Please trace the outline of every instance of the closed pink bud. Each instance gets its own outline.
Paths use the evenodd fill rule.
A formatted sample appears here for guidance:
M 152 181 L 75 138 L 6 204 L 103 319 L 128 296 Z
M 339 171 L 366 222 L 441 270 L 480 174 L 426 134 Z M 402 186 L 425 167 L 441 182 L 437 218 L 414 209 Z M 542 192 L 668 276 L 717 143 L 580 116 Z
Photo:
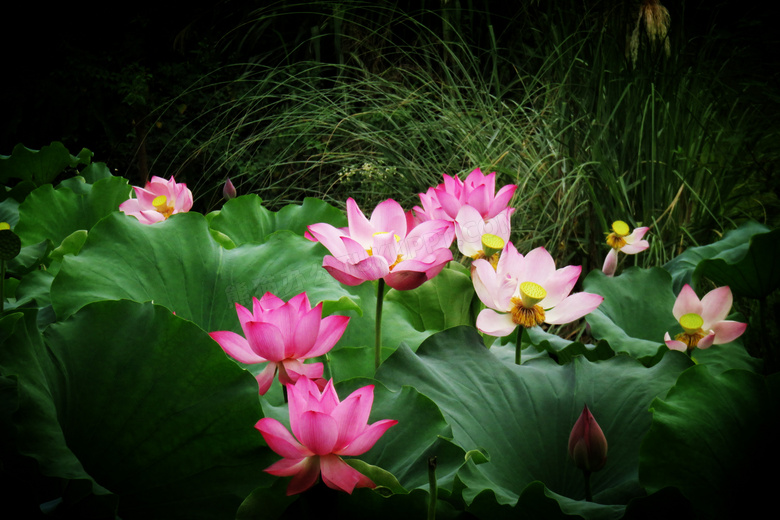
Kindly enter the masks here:
M 586 405 L 585 405 L 569 436 L 568 451 L 569 455 L 580 469 L 587 472 L 599 471 L 606 463 L 608 447 L 606 439 L 600 427 Z
M 230 179 L 231 178 L 227 178 L 223 188 L 223 197 L 227 200 L 233 199 L 237 196 L 237 192 L 235 187 Z

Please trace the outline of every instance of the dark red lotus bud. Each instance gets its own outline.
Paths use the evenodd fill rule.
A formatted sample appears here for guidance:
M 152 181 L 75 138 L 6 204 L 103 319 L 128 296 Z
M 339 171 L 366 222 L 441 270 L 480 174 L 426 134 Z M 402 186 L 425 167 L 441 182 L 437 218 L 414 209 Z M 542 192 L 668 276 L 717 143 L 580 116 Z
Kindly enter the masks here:
M 600 427 L 586 405 L 585 405 L 570 434 L 568 446 L 568 453 L 578 467 L 584 471 L 591 472 L 600 470 L 606 463 L 608 447 L 606 439 Z

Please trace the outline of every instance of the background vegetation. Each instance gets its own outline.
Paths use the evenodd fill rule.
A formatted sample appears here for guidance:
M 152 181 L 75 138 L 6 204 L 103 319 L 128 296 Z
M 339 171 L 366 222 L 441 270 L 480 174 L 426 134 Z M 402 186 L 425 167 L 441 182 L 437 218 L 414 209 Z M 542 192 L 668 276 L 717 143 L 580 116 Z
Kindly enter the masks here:
M 323 2 L 219 2 L 206 11 L 181 13 L 162 7 L 122 11 L 113 19 L 123 30 L 98 46 L 87 46 L 89 34 L 66 40 L 56 68 L 28 88 L 28 100 L 9 113 L 1 152 L 6 154 L 17 141 L 36 147 L 27 137 L 30 125 L 53 130 L 35 135 L 40 144 L 62 139 L 71 150 L 86 145 L 114 168 L 140 183 L 151 175 L 174 176 L 194 188 L 200 210 L 219 207 L 223 180 L 231 176 L 240 193 L 257 192 L 271 209 L 315 195 L 340 206 L 351 195 L 365 208 L 391 196 L 411 208 L 418 192 L 440 182 L 442 173 L 461 174 L 475 167 L 499 173 L 499 183 L 518 183 L 514 229 L 520 250 L 544 244 L 560 262 L 581 263 L 587 269 L 601 266 L 604 233 L 615 218 L 652 227 L 652 251 L 631 259 L 644 265 L 662 264 L 689 247 L 709 243 L 746 218 L 777 226 L 777 80 L 768 57 L 772 42 L 757 24 L 761 14 L 725 4 L 698 2 L 616 1 L 515 2 L 499 7 L 485 1 Z

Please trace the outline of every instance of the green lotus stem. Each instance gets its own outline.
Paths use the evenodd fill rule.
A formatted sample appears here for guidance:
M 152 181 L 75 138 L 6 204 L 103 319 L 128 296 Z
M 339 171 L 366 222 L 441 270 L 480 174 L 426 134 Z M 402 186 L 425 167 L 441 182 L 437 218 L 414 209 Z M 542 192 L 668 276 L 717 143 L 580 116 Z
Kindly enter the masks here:
M 375 320 L 375 369 L 378 369 L 381 362 L 381 323 L 384 289 L 385 284 L 384 279 L 380 278 L 378 281 L 377 292 L 377 299 Z
M 324 356 L 324 364 L 323 362 L 324 368 L 323 377 L 325 380 L 329 380 L 333 378 L 331 372 L 329 355 L 327 352 Z
M 590 481 L 591 472 L 586 470 L 583 471 L 585 486 L 585 491 L 586 501 L 593 502 L 592 494 L 591 490 Z
M 4 283 L 6 267 L 6 260 L 0 260 L 0 313 L 4 312 L 4 297 L 5 299 L 4 290 Z
M 434 456 L 428 459 L 428 468 L 429 490 L 429 504 L 427 518 L 429 520 L 434 520 L 436 515 L 437 489 L 437 482 L 435 474 L 437 463 L 437 458 Z
M 523 326 L 518 326 L 517 331 L 517 337 L 515 355 L 515 363 L 520 366 L 521 363 L 522 338 L 524 328 Z

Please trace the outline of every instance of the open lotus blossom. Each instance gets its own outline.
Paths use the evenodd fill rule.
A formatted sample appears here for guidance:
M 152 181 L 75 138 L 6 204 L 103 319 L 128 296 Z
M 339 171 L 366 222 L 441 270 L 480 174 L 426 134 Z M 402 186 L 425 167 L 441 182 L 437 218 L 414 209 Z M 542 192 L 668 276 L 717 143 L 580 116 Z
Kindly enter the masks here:
M 455 223 L 455 231 L 459 251 L 464 255 L 475 260 L 480 258 L 490 260 L 495 268 L 498 258 L 498 254 L 510 240 L 510 219 L 515 210 L 511 208 L 506 208 L 493 217 L 485 219 L 476 209 L 470 206 L 464 206 L 459 210 Z
M 542 246 L 529 252 L 525 257 L 518 252 L 512 243 L 508 243 L 502 252 L 495 269 L 484 258 L 473 261 L 475 268 L 473 282 L 477 295 L 488 308 L 481 311 L 477 318 L 476 327 L 484 333 L 494 336 L 507 336 L 519 325 L 528 328 L 546 323 L 551 324 L 569 323 L 593 311 L 603 300 L 603 296 L 584 292 L 570 294 L 581 272 L 581 266 L 567 266 L 556 270 L 553 258 Z
M 746 329 L 747 323 L 725 320 L 729 313 L 733 302 L 733 298 L 730 288 L 726 286 L 717 288 L 709 292 L 700 300 L 690 285 L 686 284 L 679 293 L 672 310 L 673 315 L 684 330 L 673 339 L 667 331 L 664 339 L 667 346 L 671 349 L 686 352 L 696 348 L 705 349 L 714 344 L 722 344 L 730 342 L 742 335 Z
M 257 377 L 260 394 L 266 394 L 278 371 L 280 383 L 284 384 L 297 381 L 302 375 L 312 379 L 321 378 L 323 374 L 323 363 L 303 364 L 303 360 L 320 356 L 328 352 L 342 336 L 349 321 L 348 317 L 334 315 L 322 318 L 322 302 L 312 309 L 305 291 L 285 302 L 268 291 L 260 300 L 253 298 L 253 312 L 236 303 L 236 309 L 244 337 L 229 330 L 208 333 L 228 355 L 245 364 L 268 363 Z
M 129 215 L 135 216 L 139 221 L 145 224 L 151 224 L 165 220 L 173 214 L 186 212 L 190 210 L 193 204 L 193 197 L 191 191 L 187 188 L 185 183 L 176 183 L 173 177 L 167 180 L 153 175 L 151 181 L 147 182 L 144 188 L 133 187 L 137 198 L 132 198 L 120 204 L 119 210 Z
M 463 182 L 456 176 L 451 177 L 445 174 L 443 183 L 434 188 L 429 188 L 425 194 L 420 194 L 422 207 L 415 207 L 414 211 L 421 220 L 442 219 L 455 222 L 462 207 L 467 205 L 477 210 L 483 219 L 491 219 L 506 209 L 517 187 L 516 185 L 504 185 L 496 194 L 495 189 L 495 171 L 485 176 L 479 168 L 475 168 Z
M 612 225 L 612 232 L 608 234 L 606 241 L 611 248 L 605 260 L 602 270 L 607 276 L 613 276 L 616 270 L 618 259 L 618 251 L 628 254 L 635 254 L 645 250 L 649 247 L 648 241 L 642 239 L 650 227 L 639 227 L 630 232 L 629 226 L 624 221 L 615 221 Z
M 321 473 L 323 482 L 330 488 L 344 491 L 351 494 L 355 487 L 376 487 L 371 480 L 344 462 L 340 456 L 358 456 L 371 449 L 381 436 L 398 422 L 389 418 L 367 425 L 374 398 L 374 385 L 369 385 L 358 389 L 340 402 L 330 379 L 322 391 L 311 381 L 305 377 L 300 377 L 295 385 L 288 384 L 289 416 L 292 435 L 278 420 L 271 418 L 260 419 L 255 426 L 261 433 L 269 447 L 284 458 L 264 470 L 275 476 L 293 476 L 287 488 L 287 495 L 299 494 L 314 485 Z
M 454 237 L 450 224 L 442 220 L 429 220 L 409 229 L 406 215 L 400 205 L 392 199 L 380 203 L 373 211 L 370 219 L 366 218 L 353 199 L 349 198 L 347 202 L 348 229 L 339 229 L 327 223 L 320 223 L 307 226 L 310 235 L 325 246 L 331 252 L 323 259 L 323 267 L 338 281 L 347 285 L 358 285 L 367 280 L 383 279 L 390 287 L 400 290 L 414 289 L 440 272 L 453 257 L 449 247 Z
M 605 435 L 586 405 L 575 423 L 570 434 L 568 445 L 568 454 L 580 470 L 592 472 L 602 469 L 606 462 L 607 457 L 608 445 Z

